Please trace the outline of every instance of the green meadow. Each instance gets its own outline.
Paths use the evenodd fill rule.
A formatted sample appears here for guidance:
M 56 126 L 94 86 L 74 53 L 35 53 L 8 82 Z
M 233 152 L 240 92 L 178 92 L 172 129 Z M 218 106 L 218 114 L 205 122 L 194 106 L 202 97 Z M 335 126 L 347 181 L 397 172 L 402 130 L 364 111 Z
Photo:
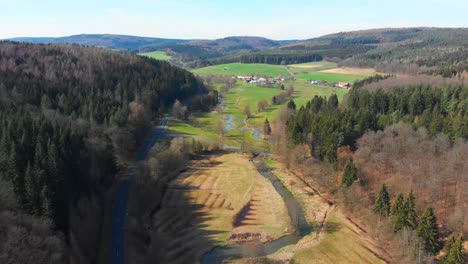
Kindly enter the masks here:
M 213 112 L 200 114 L 196 114 L 194 119 L 187 123 L 174 120 L 171 122 L 170 129 L 172 133 L 177 133 L 204 139 L 212 142 L 219 141 L 220 126 L 225 126 L 228 119 L 232 115 L 232 128 L 225 131 L 224 144 L 239 147 L 242 141 L 254 149 L 265 149 L 265 142 L 254 137 L 252 127 L 262 131 L 264 121 L 267 117 L 272 124 L 277 118 L 280 108 L 287 104 L 288 100 L 275 105 L 271 105 L 272 97 L 284 92 L 276 88 L 268 88 L 246 83 L 238 80 L 236 86 L 224 95 L 225 101 L 225 108 L 222 113 Z M 323 61 L 285 66 L 277 65 L 232 63 L 212 66 L 194 70 L 196 74 L 205 74 L 231 76 L 245 75 L 272 76 L 280 75 L 294 77 L 284 83 L 285 88 L 293 86 L 294 92 L 291 98 L 298 108 L 304 105 L 315 96 L 327 97 L 336 93 L 340 102 L 349 90 L 333 87 L 333 82 L 353 82 L 371 75 L 359 72 L 347 74 L 328 72 L 320 72 L 324 70 L 333 69 L 337 67 L 335 63 Z M 266 100 L 270 105 L 262 112 L 258 112 L 257 105 L 261 100 Z M 246 124 L 243 110 L 247 105 L 250 109 L 252 116 Z M 329 82 L 324 85 L 313 85 L 309 83 L 311 79 Z M 213 83 L 214 87 L 218 88 L 223 84 Z
M 144 56 L 158 60 L 170 60 L 171 58 L 171 56 L 167 55 L 166 52 L 160 51 L 155 51 L 153 52 L 139 53 L 139 55 Z
M 193 73 L 203 75 L 229 75 L 236 76 L 253 75 L 262 76 L 275 77 L 279 75 L 288 76 L 289 72 L 287 71 L 286 67 L 277 65 L 259 64 L 251 64 L 233 63 L 228 64 L 224 64 L 211 66 L 194 70 L 193 69 Z
M 298 79 L 315 80 L 317 80 L 329 82 L 347 82 L 352 83 L 357 80 L 365 78 L 370 75 L 341 74 L 337 73 L 319 72 L 315 72 L 311 73 L 297 76 Z

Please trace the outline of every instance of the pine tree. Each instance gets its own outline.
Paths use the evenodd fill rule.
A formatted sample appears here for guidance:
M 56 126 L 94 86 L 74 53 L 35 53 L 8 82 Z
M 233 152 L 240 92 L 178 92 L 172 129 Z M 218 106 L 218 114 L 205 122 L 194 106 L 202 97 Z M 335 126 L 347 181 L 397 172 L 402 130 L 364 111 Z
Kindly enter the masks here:
M 25 172 L 25 177 L 24 175 L 25 181 L 26 201 L 26 207 L 29 213 L 34 213 L 34 208 L 33 199 L 34 199 L 38 198 L 34 195 L 35 189 L 34 187 L 36 183 L 35 181 L 33 172 L 30 163 L 28 162 L 27 168 Z
M 12 180 L 13 188 L 17 198 L 21 204 L 24 204 L 25 200 L 24 180 L 24 176 L 20 171 L 18 164 L 18 158 L 16 145 L 14 142 L 12 145 L 8 163 L 8 174 L 11 180 Z
M 415 209 L 415 198 L 413 194 L 413 191 L 411 190 L 406 200 L 405 201 L 404 211 L 405 215 L 405 226 L 411 229 L 416 229 L 417 225 L 417 215 Z
M 263 130 L 265 135 L 270 135 L 271 133 L 271 128 L 268 118 L 266 118 L 264 123 Z
M 404 210 L 404 198 L 402 194 L 400 193 L 391 209 L 391 213 L 394 230 L 396 232 L 400 231 L 404 226 L 405 219 Z
M 357 169 L 354 165 L 351 159 L 349 159 L 346 163 L 344 172 L 342 180 L 342 184 L 346 186 L 346 187 L 350 187 L 357 179 Z
M 387 187 L 384 183 L 375 201 L 373 208 L 374 213 L 383 216 L 387 217 L 390 213 L 390 206 L 391 208 L 390 202 L 390 198 Z
M 438 242 L 439 234 L 438 230 L 437 221 L 432 208 L 428 208 L 424 213 L 422 217 L 418 227 L 417 234 L 424 242 L 426 250 L 427 250 L 433 254 L 437 253 L 439 247 Z
M 296 110 L 296 105 L 294 101 L 295 100 L 290 100 L 287 105 L 287 108 L 291 110 Z
M 329 107 L 332 109 L 337 109 L 338 105 L 338 99 L 336 94 L 332 94 L 329 99 L 328 102 Z
M 458 238 L 455 238 L 455 235 L 452 235 L 446 243 L 444 247 L 445 256 L 440 260 L 440 263 L 445 264 L 463 264 L 465 263 L 465 259 L 463 253 L 463 236 L 459 234 Z

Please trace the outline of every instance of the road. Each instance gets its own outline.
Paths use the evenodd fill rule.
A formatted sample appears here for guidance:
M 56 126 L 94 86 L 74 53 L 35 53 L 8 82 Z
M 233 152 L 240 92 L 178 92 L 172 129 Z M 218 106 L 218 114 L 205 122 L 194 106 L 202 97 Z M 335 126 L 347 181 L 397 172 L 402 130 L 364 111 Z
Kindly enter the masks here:
M 169 120 L 169 116 L 166 116 L 160 123 L 158 127 L 154 129 L 151 135 L 137 154 L 135 161 L 127 170 L 121 180 L 116 195 L 116 197 L 112 212 L 112 235 L 110 263 L 113 264 L 125 264 L 127 261 L 127 203 L 129 190 L 133 176 L 137 173 L 138 165 L 141 161 L 145 160 L 149 152 L 153 146 L 159 139 L 165 135 L 166 130 L 165 130 Z

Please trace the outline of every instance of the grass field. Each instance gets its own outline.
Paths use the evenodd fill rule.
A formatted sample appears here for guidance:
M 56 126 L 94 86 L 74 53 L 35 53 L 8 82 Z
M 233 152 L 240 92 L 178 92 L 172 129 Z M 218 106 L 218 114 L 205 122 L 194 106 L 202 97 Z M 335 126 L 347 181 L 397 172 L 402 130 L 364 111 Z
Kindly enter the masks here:
M 321 61 L 319 62 L 315 62 L 299 64 L 295 64 L 286 66 L 289 70 L 289 71 L 295 75 L 299 75 L 308 74 L 319 71 L 333 69 L 337 67 L 336 63 L 329 62 L 325 61 Z
M 297 76 L 298 79 L 315 80 L 325 81 L 330 83 L 337 82 L 347 82 L 352 83 L 357 80 L 365 78 L 369 76 L 369 74 L 342 74 L 338 73 L 322 72 L 312 72 L 314 73 L 310 73 Z
M 225 96 L 228 108 L 226 113 L 235 115 L 240 118 L 245 118 L 242 112 L 245 106 L 249 106 L 251 111 L 255 115 L 250 119 L 250 123 L 258 127 L 262 126 L 266 117 L 271 121 L 275 120 L 281 106 L 287 103 L 287 101 L 277 105 L 271 105 L 264 111 L 260 113 L 257 112 L 257 104 L 260 100 L 264 99 L 271 104 L 271 98 L 276 95 L 281 93 L 281 90 L 273 88 L 265 88 L 243 83 L 237 87 L 230 90 L 228 94 Z M 290 83 L 294 86 L 295 90 L 292 98 L 295 102 L 297 107 L 304 105 L 316 95 L 329 97 L 332 93 L 336 93 L 340 101 L 348 91 L 344 89 L 333 88 L 325 86 L 315 85 L 311 85 L 306 81 L 300 79 Z
M 271 104 L 271 98 L 281 93 L 280 89 L 260 87 L 256 85 L 238 81 L 236 86 L 225 95 L 226 108 L 223 113 L 215 113 L 195 114 L 195 120 L 189 123 L 171 122 L 170 130 L 174 133 L 178 133 L 214 141 L 218 139 L 219 129 L 219 122 L 227 120 L 229 115 L 233 116 L 232 120 L 233 126 L 231 130 L 225 132 L 227 136 L 223 143 L 238 148 L 244 141 L 254 149 L 265 150 L 266 144 L 254 137 L 252 126 L 262 133 L 263 121 L 267 118 L 273 123 L 280 109 L 287 101 L 277 105 L 270 105 L 264 112 L 258 113 L 257 106 L 258 101 L 265 100 Z M 352 82 L 373 74 L 368 71 L 361 71 L 357 69 L 346 68 L 346 74 L 340 72 L 335 63 L 323 61 L 285 66 L 278 65 L 256 64 L 247 64 L 235 63 L 212 66 L 192 71 L 198 74 L 206 74 L 235 76 L 242 75 L 275 76 L 279 74 L 286 76 L 292 73 L 295 78 L 284 82 L 285 87 L 294 86 L 293 98 L 298 108 L 304 105 L 315 96 L 321 96 L 328 97 L 333 94 L 337 94 L 339 101 L 343 99 L 348 90 L 340 88 L 333 88 L 332 83 L 340 81 L 345 82 Z M 249 106 L 252 116 L 248 121 L 251 130 L 246 130 L 245 116 L 243 112 L 245 106 Z M 309 79 L 315 79 L 330 82 L 326 85 L 311 85 Z M 215 83 L 213 85 L 219 90 L 221 84 Z
M 205 213 L 207 217 L 203 219 L 202 225 L 207 232 L 216 231 L 216 235 L 209 237 L 218 245 L 223 245 L 239 241 L 232 234 L 258 233 L 257 238 L 263 241 L 273 238 L 277 238 L 283 235 L 286 228 L 290 227 L 290 221 L 285 204 L 279 194 L 275 192 L 272 184 L 257 172 L 248 155 L 234 154 L 208 156 L 194 162 L 188 171 L 180 175 L 176 181 L 170 185 L 176 187 L 168 192 L 175 191 L 177 195 L 183 195 L 195 204 L 201 207 L 201 211 Z M 177 204 L 178 197 L 169 193 L 170 200 L 166 200 L 166 206 L 171 207 Z M 236 216 L 248 203 L 249 207 L 240 218 Z M 185 190 L 180 192 L 181 186 Z
M 167 60 L 171 59 L 171 56 L 167 55 L 166 52 L 160 51 L 155 51 L 153 52 L 139 53 L 139 55 L 149 57 L 158 60 Z
M 193 71 L 195 74 L 216 75 L 230 75 L 234 76 L 247 75 L 251 75 L 264 76 L 275 77 L 279 75 L 288 76 L 289 74 L 286 67 L 277 65 L 259 64 L 251 64 L 233 63 L 228 64 L 224 64 L 218 65 L 197 69 Z

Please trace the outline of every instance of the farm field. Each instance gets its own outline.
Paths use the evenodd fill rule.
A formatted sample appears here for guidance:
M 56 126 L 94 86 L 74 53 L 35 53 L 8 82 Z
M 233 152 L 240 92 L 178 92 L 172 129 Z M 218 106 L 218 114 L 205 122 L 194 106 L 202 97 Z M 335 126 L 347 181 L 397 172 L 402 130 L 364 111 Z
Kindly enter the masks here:
M 175 120 L 171 121 L 170 128 L 171 133 L 182 134 L 219 143 L 220 123 L 224 123 L 226 127 L 224 133 L 223 144 L 239 148 L 243 143 L 253 150 L 266 150 L 267 146 L 263 140 L 262 129 L 264 121 L 267 117 L 272 124 L 278 115 L 279 109 L 287 103 L 289 99 L 275 105 L 270 104 L 272 97 L 284 92 L 277 88 L 262 87 L 237 80 L 237 84 L 224 95 L 225 101 L 225 107 L 222 113 L 215 112 L 199 114 L 195 114 L 193 120 L 189 122 L 179 122 Z M 331 72 L 335 70 L 340 72 L 335 63 L 322 61 L 284 66 L 278 65 L 254 64 L 245 64 L 235 63 L 218 65 L 194 70 L 198 74 L 230 75 L 235 76 L 240 75 L 275 76 L 279 74 L 294 77 L 284 82 L 285 88 L 294 87 L 294 92 L 290 99 L 293 99 L 298 108 L 304 105 L 315 96 L 322 96 L 327 97 L 336 93 L 340 102 L 349 90 L 333 87 L 333 83 L 339 81 L 352 83 L 356 80 L 371 76 L 371 72 L 346 69 L 347 74 Z M 262 112 L 258 112 L 257 105 L 261 100 L 266 100 L 270 105 Z M 310 78 L 328 82 L 326 85 L 310 85 Z M 252 114 L 247 123 L 243 111 L 247 105 Z M 212 83 L 218 90 L 223 85 L 218 83 Z M 288 71 L 294 75 L 289 75 Z
M 158 60 L 167 60 L 171 59 L 171 56 L 167 55 L 166 52 L 162 51 L 155 51 L 153 52 L 139 53 L 139 55 L 144 56 Z
M 334 69 L 337 67 L 336 63 L 329 62 L 325 61 L 321 61 L 319 62 L 315 62 L 299 64 L 294 64 L 285 66 L 291 73 L 297 76 L 298 75 L 308 74 L 319 71 L 325 70 Z
M 298 79 L 315 80 L 325 81 L 330 83 L 337 82 L 347 82 L 352 83 L 357 80 L 365 78 L 369 76 L 369 74 L 346 74 L 336 73 L 326 72 L 322 72 L 318 71 L 320 72 L 315 72 L 301 75 L 297 76 Z
M 263 242 L 283 236 L 285 231 L 290 229 L 291 224 L 284 201 L 274 189 L 271 183 L 257 172 L 254 165 L 249 161 L 250 155 L 238 154 L 213 154 L 198 157 L 200 158 L 193 161 L 187 170 L 181 174 L 169 185 L 162 202 L 162 208 L 155 217 L 155 221 L 161 224 L 160 232 L 172 235 L 173 247 L 170 247 L 170 255 L 179 260 L 183 260 L 186 254 L 199 257 L 212 247 L 247 241 Z M 200 243 L 196 236 L 206 236 L 213 244 Z M 190 214 L 190 210 L 195 210 L 197 215 Z M 196 229 L 192 226 L 196 224 Z
M 275 77 L 279 75 L 288 76 L 289 74 L 286 67 L 277 65 L 259 64 L 252 64 L 232 63 L 229 64 L 223 64 L 211 66 L 194 70 L 193 69 L 193 73 L 197 74 L 206 75 L 230 75 L 234 76 L 247 75 L 251 75 L 264 76 Z

